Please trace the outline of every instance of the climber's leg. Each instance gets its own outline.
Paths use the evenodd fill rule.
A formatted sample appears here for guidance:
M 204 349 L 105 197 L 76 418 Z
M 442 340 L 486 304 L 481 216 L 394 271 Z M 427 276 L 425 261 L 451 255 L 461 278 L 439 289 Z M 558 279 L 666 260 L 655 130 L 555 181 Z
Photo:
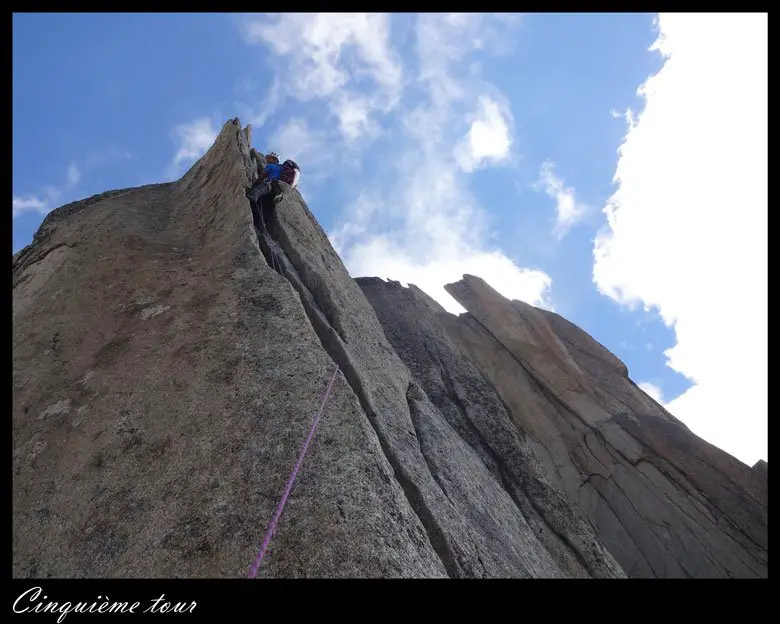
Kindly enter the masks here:
M 279 181 L 276 181 L 276 191 L 272 193 L 273 198 L 275 203 L 279 203 L 285 195 L 287 195 L 291 192 L 292 188 L 288 183 L 280 179 Z
M 271 195 L 273 198 L 274 203 L 279 203 L 282 199 L 282 191 L 278 180 L 273 180 L 271 184 Z

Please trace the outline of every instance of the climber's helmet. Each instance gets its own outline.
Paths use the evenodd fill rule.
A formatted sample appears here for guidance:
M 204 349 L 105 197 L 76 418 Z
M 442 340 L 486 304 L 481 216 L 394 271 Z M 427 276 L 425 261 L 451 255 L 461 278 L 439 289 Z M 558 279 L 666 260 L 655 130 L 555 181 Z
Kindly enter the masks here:
M 278 164 L 279 162 L 279 155 L 274 152 L 270 152 L 266 157 L 266 162 L 270 164 Z

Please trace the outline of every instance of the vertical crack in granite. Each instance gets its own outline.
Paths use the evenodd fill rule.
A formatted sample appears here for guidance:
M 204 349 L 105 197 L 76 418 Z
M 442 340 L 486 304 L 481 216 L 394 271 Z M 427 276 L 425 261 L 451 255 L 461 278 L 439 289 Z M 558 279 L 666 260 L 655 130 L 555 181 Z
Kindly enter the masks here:
M 347 382 L 357 397 L 379 441 L 383 452 L 393 469 L 395 477 L 404 492 L 409 503 L 425 529 L 431 544 L 436 552 L 450 577 L 459 578 L 462 574 L 434 516 L 428 508 L 418 488 L 405 472 L 401 463 L 376 422 L 377 417 L 343 342 L 342 335 L 332 326 L 330 317 L 324 313 L 317 298 L 303 281 L 296 265 L 287 257 L 291 250 L 290 246 L 276 241 L 279 247 L 276 258 L 281 267 L 281 273 L 297 291 L 311 324 L 323 347 L 340 368 Z M 267 250 L 267 245 L 264 240 L 261 244 Z M 266 260 L 271 264 L 270 256 L 266 256 Z M 322 292 L 322 288 L 317 288 L 315 292 Z M 258 236 L 259 241 L 264 237 Z
M 176 182 L 106 192 L 60 207 L 48 214 L 28 246 L 13 256 L 13 574 L 17 577 L 238 577 L 256 554 L 264 520 L 272 514 L 322 393 L 324 372 L 338 363 L 344 379 L 329 405 L 260 572 L 261 577 L 625 578 L 638 577 L 766 577 L 767 561 L 767 464 L 749 468 L 699 438 L 634 385 L 623 362 L 566 319 L 520 302 L 510 302 L 473 275 L 446 287 L 470 313 L 455 318 L 419 289 L 373 278 L 353 280 L 297 189 L 269 207 L 268 240 L 244 191 L 257 179 L 250 132 L 236 118 L 225 123 L 210 149 Z
M 405 289 L 395 282 L 384 282 L 376 278 L 357 278 L 357 282 L 376 311 L 388 339 L 416 377 L 455 432 L 475 451 L 485 469 L 509 498 L 521 516 L 535 527 L 534 531 L 551 553 L 555 551 L 558 562 L 574 576 L 614 576 L 619 568 L 615 562 L 605 565 L 602 548 L 584 519 L 576 519 L 576 513 L 570 514 L 568 502 L 541 477 L 541 466 L 534 467 L 531 450 L 525 447 L 524 434 L 510 423 L 507 411 L 500 398 L 450 339 L 440 321 L 446 313 L 436 303 L 426 302 L 427 296 L 416 288 Z
M 469 416 L 468 411 L 457 391 L 449 371 L 438 358 L 433 357 L 437 361 L 448 396 L 460 411 L 473 439 L 477 440 L 481 450 L 490 456 L 494 469 L 486 463 L 486 468 L 493 472 L 500 484 L 510 496 L 526 519 L 529 514 L 529 502 L 532 509 L 545 523 L 546 527 L 552 531 L 566 546 L 582 567 L 594 576 L 598 576 L 599 570 L 592 565 L 572 542 L 568 535 L 556 527 L 556 523 L 549 520 L 549 515 L 542 506 L 535 502 L 533 497 L 527 497 L 522 494 L 522 485 L 518 483 L 499 457 L 484 438 Z

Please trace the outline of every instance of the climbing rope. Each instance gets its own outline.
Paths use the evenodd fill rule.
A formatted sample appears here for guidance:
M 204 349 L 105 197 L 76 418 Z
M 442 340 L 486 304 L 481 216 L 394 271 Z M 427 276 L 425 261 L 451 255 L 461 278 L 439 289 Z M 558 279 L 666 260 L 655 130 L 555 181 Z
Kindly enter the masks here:
M 247 578 L 255 578 L 260 564 L 263 559 L 283 509 L 291 490 L 306 453 L 308 447 L 311 442 L 329 396 L 331 393 L 337 375 L 340 369 L 337 364 L 326 390 L 322 402 L 315 416 L 312 424 L 299 456 L 289 477 L 281 499 L 269 524 L 260 550 L 249 571 Z
M 264 233 L 264 238 L 269 249 L 271 253 L 272 268 L 281 274 L 281 265 L 278 254 L 282 251 L 278 247 L 278 245 L 270 236 L 266 230 Z M 264 226 L 265 229 L 265 223 Z

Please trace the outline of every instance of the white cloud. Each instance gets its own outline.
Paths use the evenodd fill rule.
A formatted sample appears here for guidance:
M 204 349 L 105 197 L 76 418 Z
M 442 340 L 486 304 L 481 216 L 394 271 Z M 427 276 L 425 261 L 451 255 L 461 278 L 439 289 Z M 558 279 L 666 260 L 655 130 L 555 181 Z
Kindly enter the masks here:
M 12 205 L 12 210 L 13 218 L 30 211 L 36 211 L 43 215 L 48 214 L 56 205 L 62 195 L 62 191 L 58 188 L 51 185 L 44 185 L 39 194 L 23 196 L 13 196 Z M 45 196 L 42 200 L 40 195 Z M 70 169 L 68 173 L 70 178 Z
M 20 215 L 30 211 L 36 211 L 44 215 L 49 212 L 48 203 L 44 200 L 42 200 L 35 196 L 31 196 L 23 197 L 13 196 L 12 203 L 13 219 L 17 218 Z
M 263 43 L 278 56 L 274 59 L 277 70 L 276 85 L 283 85 L 286 93 L 299 100 L 323 99 L 339 121 L 339 127 L 345 139 L 352 141 L 365 135 L 372 136 L 376 134 L 376 121 L 371 117 L 375 113 L 387 113 L 397 105 L 402 82 L 402 70 L 398 55 L 390 46 L 390 22 L 387 14 L 357 13 L 340 14 L 332 13 L 310 14 L 266 14 L 242 24 L 245 39 L 250 43 Z M 367 77 L 374 87 L 369 89 L 364 80 L 358 93 L 356 83 Z
M 656 385 L 649 382 L 641 382 L 637 384 L 637 386 L 661 405 L 664 405 L 663 395 L 660 387 Z
M 363 191 L 348 209 L 349 220 L 341 223 L 335 231 L 330 234 L 330 239 L 334 248 L 339 254 L 343 250 L 358 237 L 369 232 L 372 220 L 387 212 L 390 208 L 377 191 Z
M 174 138 L 178 144 L 177 150 L 173 160 L 173 167 L 176 168 L 185 163 L 193 161 L 197 159 L 204 154 L 207 149 L 210 148 L 217 136 L 217 131 L 213 128 L 211 119 L 204 117 L 195 120 L 191 123 L 178 125 L 173 132 Z
M 629 117 L 629 130 L 620 151 L 615 177 L 618 187 L 605 209 L 609 227 L 598 236 L 594 248 L 594 282 L 603 293 L 624 304 L 656 307 L 666 324 L 674 328 L 677 342 L 666 353 L 669 366 L 689 378 L 695 385 L 668 404 L 668 410 L 686 423 L 695 433 L 749 464 L 767 456 L 768 384 L 767 312 L 768 218 L 768 128 L 767 15 L 755 14 L 662 14 L 659 20 L 660 35 L 655 46 L 667 58 L 662 69 L 642 86 L 646 107 L 640 115 Z
M 481 275 L 505 295 L 545 306 L 551 279 L 541 271 L 519 268 L 507 255 L 487 245 L 486 216 L 464 183 L 462 172 L 506 161 L 511 153 L 512 117 L 501 93 L 479 78 L 479 65 L 467 57 L 473 52 L 504 51 L 513 44 L 517 19 L 476 14 L 422 15 L 399 18 L 402 24 L 414 19 L 414 51 L 418 60 L 416 78 L 406 78 L 400 55 L 391 45 L 391 16 L 380 14 L 276 14 L 245 20 L 241 27 L 247 42 L 264 44 L 270 51 L 278 92 L 272 99 L 276 103 L 286 96 L 302 102 L 322 102 L 325 114 L 304 118 L 297 111 L 274 132 L 267 147 L 300 162 L 303 174 L 301 189 L 313 180 L 350 175 L 350 190 L 357 195 L 331 233 L 331 239 L 353 275 L 378 275 L 421 286 L 450 310 L 463 310 L 442 287 L 446 283 L 460 279 L 465 272 Z M 386 153 L 376 178 L 366 178 L 363 163 L 366 144 L 377 137 L 389 137 L 400 152 Z M 394 123 L 400 133 L 386 126 Z
M 492 88 L 479 77 L 478 64 L 471 63 L 469 57 L 472 53 L 506 49 L 508 41 L 515 39 L 514 22 L 503 18 L 498 14 L 423 14 L 417 16 L 415 32 L 416 36 L 415 48 L 418 61 L 418 80 L 427 90 L 429 105 L 407 113 L 406 125 L 422 145 L 434 145 L 449 137 L 455 125 L 463 121 L 454 115 L 457 106 L 472 106 Z
M 447 310 L 456 314 L 466 311 L 443 288 L 444 284 L 460 280 L 466 273 L 480 276 L 503 295 L 511 299 L 518 299 L 534 305 L 552 308 L 546 296 L 552 281 L 543 271 L 519 268 L 505 255 L 499 251 L 482 251 L 469 248 L 454 248 L 448 253 L 436 253 L 427 258 L 419 259 L 408 253 L 402 242 L 399 248 L 397 239 L 391 236 L 374 236 L 354 246 L 346 259 L 354 275 L 376 276 L 398 281 L 405 285 L 414 284 L 435 299 Z
M 457 170 L 452 166 L 429 179 L 426 171 L 413 174 L 403 188 L 382 198 L 378 195 L 362 195 L 348 211 L 350 218 L 331 234 L 331 241 L 354 276 L 377 276 L 417 285 L 452 313 L 465 311 L 443 288 L 444 284 L 459 280 L 466 273 L 481 276 L 504 296 L 549 308 L 553 306 L 548 298 L 551 278 L 540 270 L 520 268 L 500 250 L 488 248 L 484 243 L 484 228 L 480 224 L 485 215 L 475 205 L 467 190 L 458 182 Z
M 67 171 L 68 185 L 73 186 L 77 184 L 81 178 L 81 173 L 76 163 L 72 162 L 69 166 Z
M 321 180 L 324 176 L 333 174 L 333 170 L 328 167 L 317 166 L 325 160 L 330 160 L 326 157 L 327 151 L 326 134 L 320 130 L 311 128 L 307 120 L 300 117 L 292 117 L 273 134 L 269 140 L 268 151 L 274 151 L 278 153 L 282 160 L 293 159 L 301 168 L 301 183 Z
M 30 211 L 36 211 L 43 215 L 51 211 L 57 204 L 65 192 L 71 191 L 83 178 L 82 168 L 75 161 L 70 163 L 66 171 L 66 181 L 60 188 L 52 185 L 44 185 L 36 195 L 18 196 L 13 196 L 13 218 Z M 133 158 L 129 152 L 114 147 L 107 150 L 90 152 L 83 162 L 83 167 L 88 170 L 107 165 L 118 164 L 118 162 Z
M 306 119 L 297 117 L 292 117 L 273 135 L 272 143 L 275 147 L 274 151 L 278 152 L 283 158 L 290 158 L 303 162 L 316 156 L 317 152 L 324 149 L 324 139 L 323 134 L 310 128 Z
M 461 169 L 468 173 L 492 163 L 499 163 L 508 159 L 511 145 L 511 134 L 509 124 L 511 120 L 511 114 L 508 108 L 503 109 L 490 96 L 481 96 L 478 102 L 478 111 L 466 137 L 457 147 L 455 157 Z
M 419 64 L 418 85 L 423 88 L 424 100 L 414 108 L 404 110 L 403 119 L 405 146 L 400 155 L 387 160 L 393 163 L 389 183 L 387 176 L 377 182 L 369 181 L 357 201 L 348 208 L 343 220 L 332 232 L 331 239 L 352 274 L 375 276 L 416 284 L 450 311 L 459 313 L 464 309 L 443 289 L 444 284 L 461 279 L 464 273 L 479 275 L 505 296 L 538 305 L 552 307 L 547 298 L 551 280 L 542 270 L 520 268 L 503 252 L 488 245 L 487 216 L 469 190 L 462 175 L 464 163 L 471 167 L 501 160 L 508 155 L 510 115 L 498 103 L 502 99 L 494 88 L 480 80 L 478 73 L 462 72 L 462 66 L 470 67 L 469 52 L 488 49 L 490 40 L 481 38 L 495 28 L 488 15 L 435 15 L 417 16 L 415 48 Z M 472 129 L 462 150 L 455 149 L 463 137 L 458 131 L 465 121 Z M 477 115 L 467 115 L 462 111 L 477 109 Z M 465 151 L 471 159 L 463 161 Z
M 378 135 L 380 131 L 379 125 L 371 116 L 373 102 L 368 98 L 345 95 L 334 100 L 332 107 L 339 121 L 339 127 L 345 139 L 350 142 L 365 136 L 374 137 Z
M 570 187 L 566 187 L 564 181 L 555 174 L 553 164 L 549 161 L 545 161 L 540 168 L 540 176 L 534 188 L 542 190 L 556 202 L 556 220 L 553 233 L 560 241 L 574 225 L 581 220 L 588 208 L 576 200 L 575 189 Z

